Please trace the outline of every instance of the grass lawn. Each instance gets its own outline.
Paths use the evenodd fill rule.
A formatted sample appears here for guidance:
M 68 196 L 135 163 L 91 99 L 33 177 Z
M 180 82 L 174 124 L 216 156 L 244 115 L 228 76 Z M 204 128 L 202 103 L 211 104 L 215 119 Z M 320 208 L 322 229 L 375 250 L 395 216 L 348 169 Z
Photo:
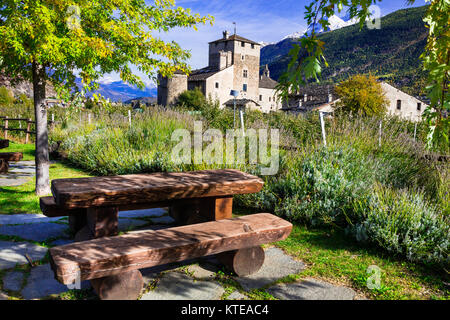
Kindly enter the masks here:
M 289 238 L 276 244 L 289 254 L 301 260 L 307 264 L 307 269 L 301 273 L 301 277 L 307 277 L 322 278 L 328 281 L 349 286 L 364 294 L 370 298 L 381 299 L 450 299 L 449 280 L 449 273 L 441 268 L 434 268 L 430 266 L 424 266 L 393 257 L 392 254 L 359 244 L 346 237 L 343 231 L 318 229 L 310 229 L 304 226 L 295 225 Z M 371 290 L 367 286 L 367 279 L 374 274 L 367 271 L 368 267 L 374 265 L 381 269 L 381 277 L 380 288 Z
M 31 213 L 41 213 L 39 206 L 39 197 L 35 195 L 35 178 L 29 180 L 30 181 L 23 185 L 15 187 L 0 187 L 0 214 Z M 73 168 L 63 163 L 55 163 L 50 166 L 50 179 L 84 177 L 89 175 L 81 170 Z M 25 161 L 34 160 L 34 144 L 20 144 L 10 143 L 10 148 L 2 149 L 1 152 L 23 152 Z
M 300 225 L 295 225 L 289 238 L 275 244 L 286 252 L 307 264 L 307 268 L 299 275 L 291 276 L 281 280 L 283 282 L 290 282 L 306 277 L 314 277 L 333 283 L 345 285 L 353 288 L 361 294 L 373 299 L 450 299 L 449 283 L 450 281 L 448 271 L 405 261 L 394 257 L 388 253 L 359 244 L 346 237 L 342 230 L 311 229 Z M 20 187 L 0 187 L 0 214 L 29 213 L 39 213 L 39 198 L 34 193 L 34 179 Z M 50 179 L 90 176 L 87 173 L 63 163 L 51 164 L 50 173 Z M 367 288 L 367 280 L 371 275 L 367 271 L 370 265 L 374 265 L 381 269 L 381 288 L 371 290 Z M 34 145 L 11 144 L 9 148 L 3 150 L 24 152 L 24 160 L 34 160 Z M 220 273 L 217 278 L 229 293 L 241 289 L 238 283 L 225 273 Z M 264 290 L 255 290 L 250 294 L 252 299 L 274 299 Z M 236 215 L 249 213 L 246 209 L 235 208 Z

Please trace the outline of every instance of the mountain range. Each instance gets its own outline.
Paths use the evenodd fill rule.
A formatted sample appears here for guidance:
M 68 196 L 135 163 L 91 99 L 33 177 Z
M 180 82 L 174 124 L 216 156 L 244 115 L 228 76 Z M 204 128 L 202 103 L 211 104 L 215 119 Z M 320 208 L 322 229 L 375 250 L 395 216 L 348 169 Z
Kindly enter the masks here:
M 122 81 L 115 81 L 111 82 L 99 82 L 99 89 L 94 92 L 99 93 L 104 97 L 116 102 L 120 101 L 124 102 L 139 97 L 153 97 L 157 95 L 157 88 L 153 86 L 154 87 L 147 87 L 143 90 L 141 90 L 135 86 L 130 85 Z M 81 79 L 77 78 L 76 83 L 79 88 L 81 88 Z M 92 96 L 93 92 L 88 94 L 88 96 Z
M 427 10 L 427 6 L 399 10 L 381 18 L 381 29 L 369 29 L 365 26 L 360 30 L 359 24 L 354 24 L 355 21 L 333 18 L 332 24 L 329 31 L 320 30 L 319 39 L 325 42 L 324 56 L 327 60 L 329 67 L 323 69 L 321 82 L 336 83 L 358 73 L 366 74 L 371 73 L 412 95 L 423 95 L 427 74 L 423 69 L 420 57 L 425 48 L 428 32 L 423 19 Z M 278 80 L 281 74 L 285 71 L 290 60 L 289 53 L 294 43 L 299 43 L 298 34 L 293 34 L 274 44 L 268 44 L 261 49 L 261 66 L 268 64 L 272 78 Z M 302 51 L 300 57 L 307 53 Z

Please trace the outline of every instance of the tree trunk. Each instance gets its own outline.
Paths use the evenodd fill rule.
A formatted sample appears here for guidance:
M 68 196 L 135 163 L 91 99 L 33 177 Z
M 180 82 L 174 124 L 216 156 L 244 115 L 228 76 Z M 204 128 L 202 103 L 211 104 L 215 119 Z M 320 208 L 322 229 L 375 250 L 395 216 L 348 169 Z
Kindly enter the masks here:
M 35 155 L 36 173 L 36 194 L 40 196 L 50 194 L 49 167 L 48 137 L 47 116 L 47 111 L 45 103 L 46 93 L 46 75 L 45 66 L 39 64 L 34 61 L 32 66 L 33 78 L 33 86 L 36 129 L 36 139 L 35 143 L 36 149 Z

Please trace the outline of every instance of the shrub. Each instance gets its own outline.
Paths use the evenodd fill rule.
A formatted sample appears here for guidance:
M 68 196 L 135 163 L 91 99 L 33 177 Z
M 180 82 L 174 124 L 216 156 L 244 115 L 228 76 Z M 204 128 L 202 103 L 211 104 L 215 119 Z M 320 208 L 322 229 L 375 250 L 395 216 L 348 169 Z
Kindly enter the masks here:
M 177 105 L 186 108 L 190 110 L 199 111 L 201 111 L 202 107 L 207 103 L 207 101 L 205 97 L 199 88 L 195 88 L 194 90 L 187 90 L 181 93 L 178 98 L 177 103 Z
M 9 90 L 5 87 L 0 87 L 0 106 L 7 106 L 13 104 L 14 100 L 14 94 Z
M 377 245 L 393 253 L 406 256 L 408 260 L 437 263 L 449 263 L 450 226 L 445 220 L 439 208 L 426 202 L 424 195 L 420 192 L 409 190 L 397 191 L 393 189 L 377 186 L 367 202 L 359 201 L 354 202 L 354 208 L 359 221 L 347 229 L 359 241 L 366 241 Z

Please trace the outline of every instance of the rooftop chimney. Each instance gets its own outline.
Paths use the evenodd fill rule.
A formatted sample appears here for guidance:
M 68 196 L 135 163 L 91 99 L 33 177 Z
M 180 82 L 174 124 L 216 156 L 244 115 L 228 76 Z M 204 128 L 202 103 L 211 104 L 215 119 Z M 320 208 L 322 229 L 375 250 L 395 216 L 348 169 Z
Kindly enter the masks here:
M 223 31 L 223 39 L 227 39 L 229 36 L 229 35 L 228 31 L 224 30 L 226 31 Z

